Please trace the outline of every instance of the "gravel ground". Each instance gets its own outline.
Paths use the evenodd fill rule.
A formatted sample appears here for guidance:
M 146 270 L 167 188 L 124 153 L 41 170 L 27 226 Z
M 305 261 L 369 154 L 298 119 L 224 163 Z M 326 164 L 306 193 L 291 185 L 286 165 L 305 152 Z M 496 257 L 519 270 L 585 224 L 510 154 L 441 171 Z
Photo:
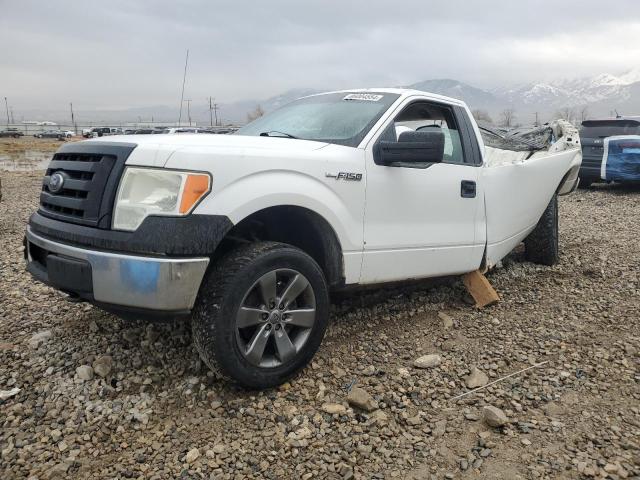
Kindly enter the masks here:
M 36 209 L 41 173 L 4 173 L 0 217 L 0 391 L 21 390 L 0 403 L 0 478 L 303 478 L 475 478 L 500 479 L 575 478 L 629 478 L 640 476 L 640 243 L 638 239 L 640 189 L 600 186 L 560 200 L 562 260 L 550 269 L 524 262 L 518 250 L 488 277 L 503 298 L 498 305 L 476 312 L 458 279 L 437 286 L 366 292 L 337 299 L 325 341 L 310 367 L 290 383 L 272 391 L 247 392 L 217 378 L 203 366 L 193 348 L 188 323 L 125 322 L 88 305 L 67 303 L 61 294 L 34 281 L 24 272 L 22 238 L 28 215 Z M 528 367 L 534 367 L 455 401 L 452 397 Z

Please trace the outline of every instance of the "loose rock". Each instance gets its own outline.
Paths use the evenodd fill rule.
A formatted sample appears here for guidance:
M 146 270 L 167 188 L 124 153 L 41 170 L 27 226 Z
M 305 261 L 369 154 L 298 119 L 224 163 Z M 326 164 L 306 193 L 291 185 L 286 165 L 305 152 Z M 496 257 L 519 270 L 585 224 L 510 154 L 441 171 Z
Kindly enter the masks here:
M 322 410 L 330 414 L 336 414 L 341 415 L 345 414 L 347 410 L 344 406 L 340 404 L 331 403 L 327 403 L 322 405 Z
M 493 427 L 499 427 L 503 426 L 508 423 L 508 419 L 504 412 L 500 409 L 496 407 L 492 406 L 485 406 L 483 409 L 483 419 L 486 424 Z
M 432 368 L 438 366 L 442 363 L 442 359 L 440 355 L 436 354 L 430 354 L 419 357 L 413 362 L 414 367 L 424 369 L 428 368 Z
M 195 460 L 199 458 L 200 454 L 199 449 L 195 448 L 194 448 L 190 450 L 189 450 L 185 457 L 185 461 L 190 464 L 194 462 Z
M 94 372 L 101 377 L 105 378 L 110 374 L 112 367 L 112 357 L 108 355 L 104 355 L 97 358 L 92 364 Z
M 484 386 L 488 383 L 489 379 L 487 375 L 477 368 L 478 367 L 473 366 L 469 375 L 465 379 L 465 383 L 468 388 L 472 389 Z
M 438 316 L 442 322 L 442 324 L 443 328 L 447 330 L 453 327 L 454 323 L 454 322 L 453 318 L 446 313 L 441 311 L 442 312 L 438 312 Z
M 377 402 L 373 398 L 369 393 L 360 387 L 354 386 L 350 391 L 347 397 L 347 400 L 350 405 L 359 408 L 368 412 L 372 411 L 378 408 Z
M 52 332 L 50 330 L 46 330 L 37 333 L 33 335 L 29 341 L 30 346 L 33 348 L 38 348 L 41 344 L 45 343 L 50 340 L 52 336 Z
M 93 379 L 94 377 L 94 372 L 92 367 L 88 365 L 83 365 L 76 368 L 76 373 L 79 379 L 83 381 L 88 381 Z

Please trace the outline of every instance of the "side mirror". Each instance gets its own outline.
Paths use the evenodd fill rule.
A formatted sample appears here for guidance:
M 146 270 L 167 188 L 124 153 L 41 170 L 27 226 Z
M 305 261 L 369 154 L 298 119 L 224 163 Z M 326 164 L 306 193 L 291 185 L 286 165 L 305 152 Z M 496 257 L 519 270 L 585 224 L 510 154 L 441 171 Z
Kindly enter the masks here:
M 443 131 L 412 131 L 401 133 L 397 142 L 387 141 L 380 141 L 378 154 L 381 165 L 403 167 L 424 168 L 429 164 L 443 162 L 445 138 Z

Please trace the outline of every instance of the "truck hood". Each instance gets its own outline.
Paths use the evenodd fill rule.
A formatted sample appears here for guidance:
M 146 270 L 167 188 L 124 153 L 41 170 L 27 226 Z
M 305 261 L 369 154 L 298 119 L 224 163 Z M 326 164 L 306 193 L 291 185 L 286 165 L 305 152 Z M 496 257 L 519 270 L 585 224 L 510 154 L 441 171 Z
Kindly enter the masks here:
M 278 137 L 268 137 L 220 134 L 151 134 L 147 135 L 126 135 L 102 137 L 90 140 L 90 142 L 124 143 L 136 145 L 135 149 L 126 162 L 129 165 L 164 167 L 175 151 L 186 149 L 204 149 L 212 154 L 223 154 L 235 156 L 241 155 L 254 155 L 262 152 L 266 154 L 270 151 L 276 150 L 287 155 L 307 153 L 320 149 L 328 145 L 327 143 Z

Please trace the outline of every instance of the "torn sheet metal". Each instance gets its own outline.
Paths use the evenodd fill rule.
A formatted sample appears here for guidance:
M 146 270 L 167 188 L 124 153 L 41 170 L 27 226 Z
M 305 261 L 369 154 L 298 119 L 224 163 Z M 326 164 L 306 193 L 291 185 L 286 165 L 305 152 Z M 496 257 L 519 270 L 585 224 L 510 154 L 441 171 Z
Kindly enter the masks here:
M 548 124 L 528 129 L 520 129 L 507 132 L 501 129 L 481 127 L 485 150 L 484 161 L 489 166 L 497 166 L 522 163 L 528 160 L 567 150 L 580 150 L 580 139 L 578 129 L 569 122 L 562 120 L 558 120 Z
M 532 127 L 518 128 L 510 130 L 506 130 L 501 128 L 484 124 L 479 125 L 485 146 L 498 149 L 510 151 L 524 151 L 529 152 L 543 150 L 551 150 L 550 146 L 561 140 L 570 148 L 574 148 L 580 145 L 579 133 L 578 129 L 569 122 L 564 120 L 558 120 L 540 126 Z
M 613 136 L 604 139 L 604 151 L 603 160 L 601 166 L 601 179 L 608 181 L 632 181 L 636 182 L 640 181 L 640 136 L 634 135 L 626 136 Z

